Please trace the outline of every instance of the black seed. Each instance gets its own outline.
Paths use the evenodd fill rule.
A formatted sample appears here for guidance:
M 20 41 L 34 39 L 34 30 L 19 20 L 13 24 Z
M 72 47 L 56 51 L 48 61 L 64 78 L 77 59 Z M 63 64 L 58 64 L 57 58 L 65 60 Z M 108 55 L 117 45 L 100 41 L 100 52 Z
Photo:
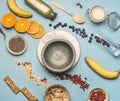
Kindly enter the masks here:
M 85 32 L 85 28 L 84 29 L 83 27 L 82 32 Z
M 76 30 L 76 34 L 79 34 L 78 30 L 77 32 Z
M 87 33 L 86 35 L 85 33 L 85 37 L 88 37 Z
M 49 27 L 53 26 L 51 25 L 53 24 L 49 24 Z
M 93 37 L 96 39 L 97 39 L 98 36 Z
M 75 32 L 75 29 L 72 29 L 72 32 Z
M 92 40 L 92 37 L 89 37 L 90 40 Z
M 53 26 L 54 29 L 56 29 L 56 26 Z
M 62 25 L 62 22 L 59 22 L 58 25 Z
M 73 26 L 69 25 L 69 29 L 73 28 L 71 27 Z
M 90 43 L 93 41 L 89 40 L 87 41 Z
M 64 23 L 65 28 L 67 25 L 67 23 Z
M 94 36 L 93 32 L 91 35 L 92 36 Z

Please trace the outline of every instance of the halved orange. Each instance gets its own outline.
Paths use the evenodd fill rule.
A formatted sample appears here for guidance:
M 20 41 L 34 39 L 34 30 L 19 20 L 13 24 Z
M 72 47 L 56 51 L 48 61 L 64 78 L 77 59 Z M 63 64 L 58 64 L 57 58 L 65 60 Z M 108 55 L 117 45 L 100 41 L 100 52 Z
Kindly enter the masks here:
M 39 31 L 39 27 L 40 27 L 38 22 L 34 20 L 31 20 L 30 22 L 30 26 L 28 30 L 27 29 L 28 34 L 32 35 L 37 33 Z
M 16 21 L 15 26 L 16 31 L 21 32 L 25 32 L 29 29 L 30 25 L 30 22 L 25 18 L 20 18 Z
M 39 38 L 43 37 L 43 36 L 45 32 L 45 31 L 44 27 L 40 24 L 39 25 L 39 31 L 35 34 L 31 35 L 32 38 Z
M 13 13 L 9 12 L 9 13 L 4 14 L 1 19 L 1 22 L 4 27 L 9 28 L 13 27 L 15 25 L 16 21 L 16 17 Z

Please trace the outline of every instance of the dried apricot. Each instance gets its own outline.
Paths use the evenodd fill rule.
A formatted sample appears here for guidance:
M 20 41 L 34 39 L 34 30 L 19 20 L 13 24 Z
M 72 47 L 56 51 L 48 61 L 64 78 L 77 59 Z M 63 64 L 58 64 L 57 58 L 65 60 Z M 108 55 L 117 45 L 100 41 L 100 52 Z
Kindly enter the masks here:
M 13 13 L 9 12 L 9 13 L 4 14 L 1 19 L 1 22 L 4 27 L 9 28 L 13 27 L 15 25 L 16 21 L 16 17 Z
M 15 27 L 16 31 L 21 32 L 25 32 L 29 29 L 30 25 L 30 23 L 27 19 L 23 18 L 21 18 L 17 20 L 15 24 Z

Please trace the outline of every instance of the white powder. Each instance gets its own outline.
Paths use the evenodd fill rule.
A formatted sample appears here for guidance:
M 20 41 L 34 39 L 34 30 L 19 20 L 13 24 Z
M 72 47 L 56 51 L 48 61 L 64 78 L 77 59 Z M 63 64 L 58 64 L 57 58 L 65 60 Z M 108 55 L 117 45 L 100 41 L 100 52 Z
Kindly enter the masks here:
M 103 8 L 99 7 L 95 7 L 94 9 L 93 7 L 91 14 L 94 19 L 98 20 L 102 20 L 105 16 L 105 12 Z

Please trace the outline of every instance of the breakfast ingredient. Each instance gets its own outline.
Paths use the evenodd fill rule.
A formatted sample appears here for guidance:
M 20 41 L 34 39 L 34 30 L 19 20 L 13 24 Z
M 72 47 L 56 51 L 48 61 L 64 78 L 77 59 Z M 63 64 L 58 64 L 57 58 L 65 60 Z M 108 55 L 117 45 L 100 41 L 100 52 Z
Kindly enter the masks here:
M 10 76 L 6 76 L 4 79 L 4 80 L 12 90 L 16 95 L 20 90 L 20 89 L 11 78 Z
M 44 27 L 40 24 L 39 25 L 39 31 L 36 33 L 30 36 L 33 38 L 42 38 L 44 35 L 45 31 Z
M 95 88 L 97 89 L 93 89 L 90 93 L 89 97 L 89 101 L 105 101 L 106 97 L 106 96 L 105 92 L 101 89 L 99 88 Z
M 22 92 L 29 100 L 30 101 L 38 101 L 38 99 L 25 87 L 24 87 L 21 89 L 19 88 L 11 78 L 10 76 L 6 76 L 4 79 L 4 80 L 16 95 L 17 93 Z
M 7 0 L 8 6 L 12 12 L 21 17 L 26 17 L 27 18 L 32 16 L 32 14 L 28 11 L 19 7 L 16 3 L 15 0 Z
M 99 6 L 97 6 L 93 8 L 91 12 L 92 17 L 96 20 L 100 20 L 104 19 L 105 15 L 105 11 L 103 7 Z
M 52 25 L 50 22 L 49 27 L 54 27 L 52 28 L 57 29 L 59 27 L 64 28 L 68 27 L 73 33 L 73 34 L 77 34 L 78 35 L 82 38 L 87 38 L 88 36 L 87 32 L 86 34 L 86 29 L 84 28 L 76 27 L 73 25 L 69 25 L 66 23 L 59 22 L 57 23 L 53 25 Z
M 1 27 L 0 29 L 0 33 L 4 36 L 4 41 L 6 37 L 6 35 L 3 31 Z
M 69 97 L 67 92 L 66 92 L 65 88 L 57 86 L 53 87 L 52 87 L 48 90 L 47 91 L 45 95 L 45 101 L 69 101 Z
M 58 75 L 51 72 L 57 79 L 58 80 L 68 80 L 75 84 L 80 86 L 80 88 L 84 91 L 89 88 L 89 84 L 86 82 L 87 78 L 83 78 L 85 79 L 84 81 L 81 77 L 81 75 L 73 74 L 74 75 L 70 74 Z
M 76 6 L 78 6 L 82 9 L 83 8 L 82 4 L 78 2 L 77 4 L 76 2 Z
M 42 86 L 40 85 L 45 85 L 46 88 L 48 88 L 47 78 L 40 79 L 42 78 L 35 76 L 34 72 L 32 70 L 32 66 L 30 62 L 20 61 L 16 61 L 15 65 L 16 64 L 18 67 L 20 65 L 24 67 L 26 74 L 27 77 L 31 80 L 37 83 L 37 85 Z
M 25 32 L 29 29 L 30 25 L 30 23 L 27 19 L 23 18 L 20 18 L 16 21 L 15 26 L 16 31 L 21 32 Z
M 17 35 L 14 36 L 10 39 L 8 43 L 8 47 L 11 53 L 16 53 L 14 54 L 18 55 L 22 54 L 23 53 L 26 47 L 25 39 L 21 36 Z M 21 52 L 22 52 L 22 53 L 21 53 Z
M 2 25 L 6 28 L 10 28 L 14 26 L 16 22 L 16 17 L 13 13 L 9 12 L 9 13 L 4 14 L 1 19 L 1 21 Z
M 30 101 L 38 101 L 38 99 L 27 89 L 29 88 L 23 87 L 21 90 L 21 91 L 29 100 Z
M 88 65 L 97 73 L 103 77 L 109 79 L 113 79 L 118 77 L 119 75 L 119 71 L 113 71 L 106 68 L 101 65 L 96 61 L 90 57 L 85 57 L 85 60 Z
M 31 8 L 36 10 L 37 12 L 43 16 L 52 20 L 54 20 L 57 14 L 55 13 L 51 7 L 42 0 L 25 0 L 26 4 L 28 4 Z
M 28 34 L 32 35 L 36 34 L 39 30 L 40 25 L 39 24 L 37 21 L 33 20 L 30 20 L 32 21 L 28 21 L 30 22 L 30 26 L 28 30 L 27 31 Z

